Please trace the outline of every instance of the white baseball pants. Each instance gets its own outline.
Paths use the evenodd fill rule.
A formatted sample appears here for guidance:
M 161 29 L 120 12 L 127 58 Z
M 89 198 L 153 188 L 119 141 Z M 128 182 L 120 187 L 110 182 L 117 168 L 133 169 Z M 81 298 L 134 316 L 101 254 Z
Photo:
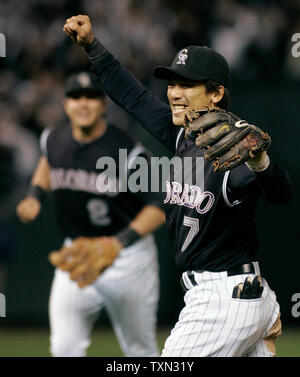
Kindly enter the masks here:
M 244 274 L 227 277 L 227 272 L 214 273 L 209 272 L 194 273 L 194 277 L 197 283 L 196 287 L 192 285 L 186 273 L 182 276 L 189 289 L 184 296 L 185 305 L 180 314 L 179 319 L 165 343 L 162 356 L 171 357 L 199 357 L 212 356 L 225 357 L 258 356 L 275 356 L 274 340 L 281 334 L 281 323 L 279 317 L 279 305 L 276 300 L 275 294 L 269 287 L 267 283 L 263 278 L 264 289 L 261 297 L 257 299 L 232 299 L 232 293 L 234 286 L 243 282 L 248 275 L 253 280 L 256 274 Z
M 56 269 L 50 295 L 49 312 L 51 335 L 50 339 L 52 356 L 85 356 L 87 348 L 90 344 L 90 334 L 102 308 L 105 307 L 111 320 L 114 330 L 125 356 L 136 356 L 143 357 L 158 356 L 159 352 L 156 341 L 156 316 L 159 292 L 159 279 L 157 255 L 157 251 L 153 236 L 151 235 L 122 250 L 115 261 L 93 284 L 81 289 L 75 282 L 70 280 L 67 272 Z

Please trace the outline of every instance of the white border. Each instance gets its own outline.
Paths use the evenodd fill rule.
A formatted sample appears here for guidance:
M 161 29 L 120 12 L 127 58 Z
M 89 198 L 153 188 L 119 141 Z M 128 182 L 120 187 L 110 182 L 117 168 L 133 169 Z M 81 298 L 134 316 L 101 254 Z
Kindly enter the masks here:
M 230 202 L 227 195 L 227 183 L 230 172 L 230 170 L 225 172 L 222 187 L 222 191 L 225 202 L 227 205 L 227 206 L 231 208 L 235 206 L 236 205 L 240 204 L 241 202 L 240 200 L 236 200 L 232 203 L 230 203 Z
M 176 139 L 175 150 L 177 150 L 180 137 L 181 137 L 182 133 L 184 130 L 183 126 L 178 133 L 177 138 Z
M 40 147 L 42 154 L 46 156 L 48 158 L 47 144 L 47 140 L 49 135 L 52 130 L 52 129 L 49 128 L 45 128 L 42 133 L 40 137 Z

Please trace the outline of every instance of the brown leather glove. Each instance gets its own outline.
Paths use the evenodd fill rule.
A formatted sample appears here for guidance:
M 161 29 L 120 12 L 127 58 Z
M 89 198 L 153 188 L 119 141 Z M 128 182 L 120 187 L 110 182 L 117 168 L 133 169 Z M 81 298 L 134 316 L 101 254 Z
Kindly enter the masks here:
M 93 238 L 79 237 L 73 241 L 72 245 L 68 247 L 64 246 L 58 251 L 54 251 L 49 254 L 49 260 L 54 266 L 64 271 L 70 271 L 70 278 L 78 283 L 78 286 L 82 288 L 94 282 L 104 270 L 112 264 L 124 246 L 114 237 L 97 237 Z
M 271 140 L 270 136 L 259 128 L 239 118 L 233 114 L 224 110 L 219 109 L 210 112 L 204 111 L 190 111 L 185 114 L 185 136 L 193 140 L 198 147 L 204 149 L 204 158 L 213 163 L 214 171 L 224 171 L 229 170 L 251 159 L 253 159 L 260 153 L 266 150 L 271 145 Z

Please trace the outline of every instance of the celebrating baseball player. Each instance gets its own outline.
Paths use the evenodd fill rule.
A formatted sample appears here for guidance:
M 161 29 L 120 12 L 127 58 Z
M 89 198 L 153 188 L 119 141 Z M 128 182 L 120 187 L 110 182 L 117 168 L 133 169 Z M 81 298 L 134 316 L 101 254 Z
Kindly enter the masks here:
M 160 193 L 142 192 L 133 193 L 124 189 L 126 183 L 120 174 L 104 174 L 105 168 L 99 164 L 99 160 L 117 162 L 116 171 L 128 172 L 125 176 L 130 177 L 133 172 L 134 161 L 139 157 L 149 158 L 149 154 L 142 146 L 113 124 L 107 124 L 105 117 L 108 105 L 104 92 L 94 76 L 88 72 L 83 72 L 68 77 L 65 90 L 64 108 L 71 124 L 51 130 L 47 129 L 41 134 L 41 147 L 43 154 L 35 171 L 28 195 L 17 207 L 17 213 L 21 220 L 26 223 L 34 220 L 39 214 L 44 197 L 49 190 L 53 191 L 59 225 L 66 237 L 64 245 L 60 251 L 52 252 L 49 258 L 52 264 L 57 267 L 51 289 L 49 309 L 51 333 L 51 352 L 53 356 L 84 356 L 90 343 L 90 334 L 101 309 L 105 307 L 109 315 L 121 348 L 126 356 L 157 356 L 159 353 L 156 342 L 156 315 L 159 288 L 157 251 L 152 232 L 165 222 L 165 215 L 161 208 L 162 199 Z M 128 152 L 128 161 L 119 160 L 119 149 Z
M 192 177 L 185 177 L 183 181 L 176 181 L 174 177 L 176 169 L 171 170 L 164 202 L 168 229 L 175 248 L 176 262 L 182 273 L 182 282 L 185 289 L 185 305 L 174 328 L 166 341 L 162 355 L 171 357 L 200 356 L 275 356 L 275 340 L 281 331 L 280 310 L 275 294 L 261 276 L 257 258 L 258 244 L 256 226 L 256 201 L 260 195 L 273 203 L 284 203 L 290 201 L 292 189 L 287 173 L 271 160 L 267 152 L 271 140 L 268 133 L 227 111 L 230 99 L 228 91 L 229 67 L 224 57 L 208 47 L 190 46 L 180 50 L 169 67 L 157 67 L 154 72 L 157 78 L 167 80 L 169 106 L 160 100 L 142 85 L 94 36 L 88 16 L 79 15 L 69 18 L 64 26 L 64 32 L 74 41 L 84 48 L 92 64 L 91 68 L 101 82 L 109 96 L 126 110 L 149 132 L 183 160 L 187 157 L 204 161 L 204 186 L 196 186 Z M 190 175 L 197 176 L 197 164 L 193 163 Z

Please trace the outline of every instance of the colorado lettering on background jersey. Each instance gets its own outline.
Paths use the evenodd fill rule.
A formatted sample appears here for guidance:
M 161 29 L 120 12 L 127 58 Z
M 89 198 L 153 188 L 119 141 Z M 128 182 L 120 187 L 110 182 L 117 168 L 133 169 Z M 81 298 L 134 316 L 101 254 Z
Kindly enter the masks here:
M 114 177 L 109 177 L 106 175 L 104 176 L 105 180 L 101 179 L 101 175 L 94 172 L 90 172 L 80 169 L 77 170 L 73 169 L 55 168 L 51 168 L 51 188 L 54 192 L 54 190 L 63 189 L 67 189 L 77 191 L 81 191 L 91 193 L 96 195 L 100 195 L 104 194 L 113 197 L 118 195 L 118 178 Z

